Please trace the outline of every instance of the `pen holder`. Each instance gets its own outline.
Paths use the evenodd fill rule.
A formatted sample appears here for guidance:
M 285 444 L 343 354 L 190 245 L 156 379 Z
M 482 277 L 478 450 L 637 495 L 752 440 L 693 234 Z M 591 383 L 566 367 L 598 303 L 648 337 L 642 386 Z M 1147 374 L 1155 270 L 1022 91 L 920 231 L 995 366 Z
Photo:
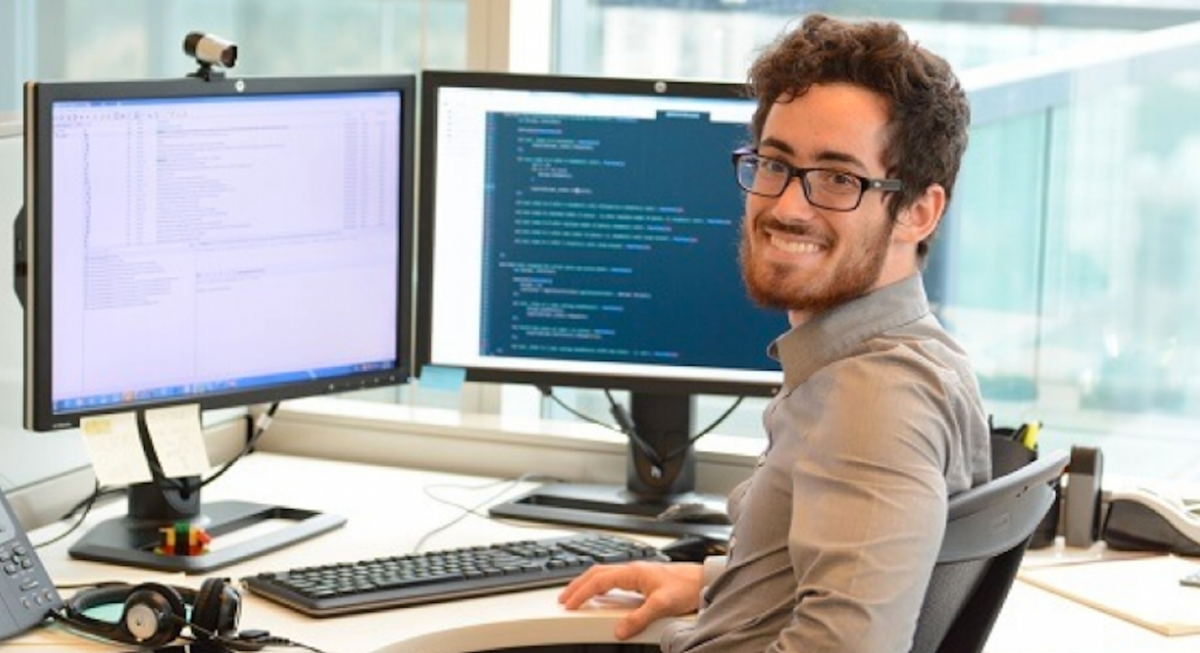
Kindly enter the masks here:
M 1031 448 L 1025 444 L 1021 436 L 1024 430 L 1004 427 L 993 427 L 991 439 L 992 467 L 993 478 L 1010 473 L 1032 462 L 1037 459 L 1037 445 Z M 1060 481 L 1056 480 L 1051 484 L 1055 494 L 1055 499 L 1045 516 L 1033 533 L 1029 545 L 1031 549 L 1044 548 L 1053 544 L 1057 534 L 1060 515 L 1061 492 Z

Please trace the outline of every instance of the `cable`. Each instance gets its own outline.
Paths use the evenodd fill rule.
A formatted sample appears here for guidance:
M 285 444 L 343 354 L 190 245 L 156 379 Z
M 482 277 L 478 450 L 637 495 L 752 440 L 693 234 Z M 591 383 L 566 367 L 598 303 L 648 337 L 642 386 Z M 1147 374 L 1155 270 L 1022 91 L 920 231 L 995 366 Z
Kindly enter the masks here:
M 693 436 L 683 445 L 667 454 L 664 458 L 668 461 L 685 452 L 690 448 L 700 439 L 714 430 L 723 422 L 738 408 L 745 398 L 745 396 L 739 396 L 730 406 L 707 427 Z
M 741 404 L 746 397 L 740 396 L 719 416 L 709 425 L 694 435 L 689 437 L 686 443 L 664 455 L 661 454 L 640 436 L 634 423 L 623 406 L 616 401 L 610 389 L 603 389 L 604 393 L 609 402 L 611 413 L 618 426 L 611 425 L 584 414 L 564 402 L 554 394 L 552 388 L 545 386 L 538 386 L 539 391 L 546 397 L 568 412 L 583 420 L 626 435 L 634 446 L 655 466 L 660 468 L 684 453 L 700 439 L 714 430 L 730 416 Z
M 626 433 L 630 436 L 631 440 L 647 457 L 654 466 L 661 468 L 689 449 L 700 439 L 714 430 L 737 409 L 746 397 L 740 395 L 728 408 L 709 425 L 694 435 L 689 437 L 684 444 L 664 455 L 660 454 L 641 438 L 637 432 L 636 425 L 628 417 L 623 406 L 616 402 L 610 391 L 606 389 L 605 394 L 608 398 L 615 417 L 629 429 Z
M 424 486 L 422 490 L 424 494 L 435 501 L 459 509 L 461 514 L 422 535 L 413 547 L 413 552 L 419 552 L 430 538 L 452 527 L 471 515 L 489 518 L 488 515 L 478 512 L 482 507 L 496 500 L 521 483 L 543 479 L 547 478 L 537 474 L 525 474 L 514 479 L 505 479 L 494 481 L 478 486 L 455 486 L 448 484 L 435 484 Z M 430 488 L 441 487 L 456 487 L 469 490 L 485 490 L 498 485 L 504 485 L 499 491 L 472 505 L 464 506 L 437 496 L 430 492 Z
M 216 480 L 232 467 L 236 462 L 251 453 L 257 442 L 268 429 L 281 402 L 276 401 L 270 405 L 264 413 L 260 414 L 253 431 L 240 452 L 227 462 L 216 472 L 200 484 L 201 489 Z
M 35 549 L 48 546 L 64 539 L 79 529 L 90 512 L 95 503 L 101 495 L 112 490 L 102 491 L 98 479 L 96 479 L 93 490 L 88 497 L 70 509 L 67 513 L 60 517 L 60 521 L 70 517 L 78 511 L 82 511 L 79 517 L 70 525 L 66 531 L 44 542 L 33 544 Z
M 324 653 L 324 651 L 309 645 L 294 641 L 284 637 L 274 636 L 267 630 L 253 629 L 240 631 L 233 637 L 224 636 L 200 626 L 194 622 L 174 616 L 181 627 L 186 627 L 200 636 L 181 636 L 182 639 L 196 643 L 215 643 L 223 647 L 236 651 L 258 651 L 268 647 L 292 647 L 305 649 L 314 653 Z
M 626 432 L 620 427 L 609 424 L 590 416 L 586 415 L 564 402 L 554 394 L 552 388 L 545 386 L 537 386 L 538 390 L 547 398 L 551 400 L 560 407 L 581 420 L 600 426 L 612 431 L 624 434 Z
M 631 443 L 642 452 L 655 468 L 662 469 L 669 460 L 662 457 L 656 449 L 642 438 L 634 421 L 630 418 L 623 405 L 619 404 L 612 395 L 611 390 L 606 388 L 604 393 L 609 402 L 610 412 L 621 427 L 621 432 L 625 434 Z
M 617 427 L 587 415 L 568 405 L 553 393 L 553 389 L 546 386 L 538 386 L 539 391 L 546 397 L 571 414 L 582 420 L 602 427 L 625 436 L 649 459 L 657 466 L 661 466 L 663 462 L 660 458 L 658 452 L 640 437 L 633 424 L 621 405 L 615 401 L 609 389 L 603 389 L 610 405 L 610 413 L 618 424 Z

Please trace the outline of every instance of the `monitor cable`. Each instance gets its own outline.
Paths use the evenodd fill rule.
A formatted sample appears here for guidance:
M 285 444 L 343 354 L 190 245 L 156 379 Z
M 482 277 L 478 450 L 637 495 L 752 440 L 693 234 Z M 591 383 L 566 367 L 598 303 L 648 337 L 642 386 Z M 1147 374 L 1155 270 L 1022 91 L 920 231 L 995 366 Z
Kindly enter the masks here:
M 260 414 L 255 422 L 253 430 L 242 449 L 211 476 L 201 482 L 200 487 L 205 487 L 221 476 L 237 462 L 252 452 L 258 441 L 267 430 L 271 423 L 275 414 L 281 402 L 276 401 L 271 404 L 266 411 Z
M 584 414 L 567 404 L 555 395 L 552 388 L 545 386 L 538 386 L 538 390 L 547 398 L 566 411 L 582 420 L 625 435 L 629 440 L 655 467 L 662 468 L 668 463 L 689 450 L 698 440 L 712 432 L 732 414 L 741 404 L 746 397 L 740 396 L 720 415 L 709 425 L 694 435 L 690 436 L 684 444 L 663 455 L 641 437 L 632 419 L 623 405 L 616 401 L 610 389 L 603 389 L 610 406 L 610 412 L 617 424 L 616 426 Z
M 638 432 L 636 425 L 630 417 L 626 408 L 615 400 L 610 390 L 605 389 L 605 394 L 610 403 L 610 409 L 614 417 L 621 426 L 621 430 L 635 443 L 653 465 L 661 469 L 677 457 L 686 453 L 699 440 L 713 431 L 731 415 L 740 405 L 746 397 L 740 396 L 720 415 L 706 427 L 688 438 L 685 443 L 665 454 L 661 454 L 642 438 Z

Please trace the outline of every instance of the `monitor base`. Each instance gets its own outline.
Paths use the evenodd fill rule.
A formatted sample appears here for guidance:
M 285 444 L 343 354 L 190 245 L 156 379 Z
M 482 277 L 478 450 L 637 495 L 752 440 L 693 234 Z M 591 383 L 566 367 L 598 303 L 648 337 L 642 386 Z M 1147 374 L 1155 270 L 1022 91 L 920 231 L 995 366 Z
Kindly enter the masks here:
M 153 549 L 162 542 L 162 529 L 174 525 L 166 522 L 142 520 L 126 517 L 115 518 L 102 522 L 88 532 L 68 550 L 72 558 L 158 570 L 196 574 L 205 573 L 288 546 L 342 526 L 347 521 L 343 516 L 298 509 L 236 501 L 223 501 L 204 505 L 202 515 L 192 521 L 203 526 L 213 538 L 214 549 L 202 554 L 189 556 L 158 554 Z M 266 524 L 273 521 L 291 522 L 245 540 L 223 546 L 219 537 L 231 535 L 242 529 Z
M 489 508 L 490 516 L 673 537 L 692 535 L 718 540 L 728 540 L 731 530 L 729 524 L 688 521 L 672 521 L 659 519 L 658 515 L 676 505 L 701 505 L 714 513 L 724 513 L 725 497 L 692 492 L 663 496 L 651 496 L 639 495 L 619 486 L 564 483 L 552 483 L 540 487 L 513 500 Z

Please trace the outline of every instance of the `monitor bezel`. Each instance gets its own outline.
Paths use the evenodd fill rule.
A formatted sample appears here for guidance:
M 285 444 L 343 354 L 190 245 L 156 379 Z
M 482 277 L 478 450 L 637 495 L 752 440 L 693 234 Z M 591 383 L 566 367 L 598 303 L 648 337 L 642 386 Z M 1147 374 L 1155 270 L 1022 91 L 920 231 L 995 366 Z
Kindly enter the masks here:
M 192 78 L 143 80 L 66 81 L 33 81 L 25 83 L 25 187 L 24 226 L 16 228 L 18 254 L 23 262 L 23 280 L 25 308 L 25 376 L 24 427 L 36 431 L 48 431 L 78 427 L 81 419 L 100 414 L 195 403 L 203 410 L 234 407 L 407 383 L 413 372 L 413 345 L 415 256 L 416 118 L 419 109 L 416 74 L 376 74 L 370 75 L 331 76 Z M 305 94 L 373 91 L 397 91 L 401 96 L 398 250 L 397 344 L 396 363 L 391 368 L 311 381 L 293 381 L 273 386 L 209 393 L 179 398 L 139 401 L 56 414 L 52 395 L 53 345 L 51 341 L 53 270 L 51 255 L 53 236 L 51 114 L 54 104 L 69 101 Z M 250 315 L 230 319 L 253 319 Z
M 434 273 L 437 230 L 436 182 L 438 155 L 438 102 L 441 91 L 446 88 L 465 88 L 592 93 L 610 95 L 682 97 L 713 99 L 749 100 L 746 85 L 732 82 L 670 79 L 603 77 L 497 72 L 428 70 L 421 73 L 420 166 L 418 228 L 418 275 L 415 373 L 418 378 L 426 367 L 446 365 L 443 361 L 434 360 L 432 353 L 434 291 L 430 280 Z M 782 383 L 782 371 L 777 381 L 761 382 L 685 374 L 588 373 L 558 370 L 529 370 L 500 365 L 461 367 L 452 363 L 451 368 L 462 369 L 466 381 L 525 384 L 543 387 L 555 386 L 614 389 L 671 395 L 707 394 L 768 397 L 774 395 Z M 786 330 L 786 319 L 781 317 L 780 334 Z M 731 193 L 738 192 L 730 177 Z M 764 351 L 770 343 L 762 342 Z

